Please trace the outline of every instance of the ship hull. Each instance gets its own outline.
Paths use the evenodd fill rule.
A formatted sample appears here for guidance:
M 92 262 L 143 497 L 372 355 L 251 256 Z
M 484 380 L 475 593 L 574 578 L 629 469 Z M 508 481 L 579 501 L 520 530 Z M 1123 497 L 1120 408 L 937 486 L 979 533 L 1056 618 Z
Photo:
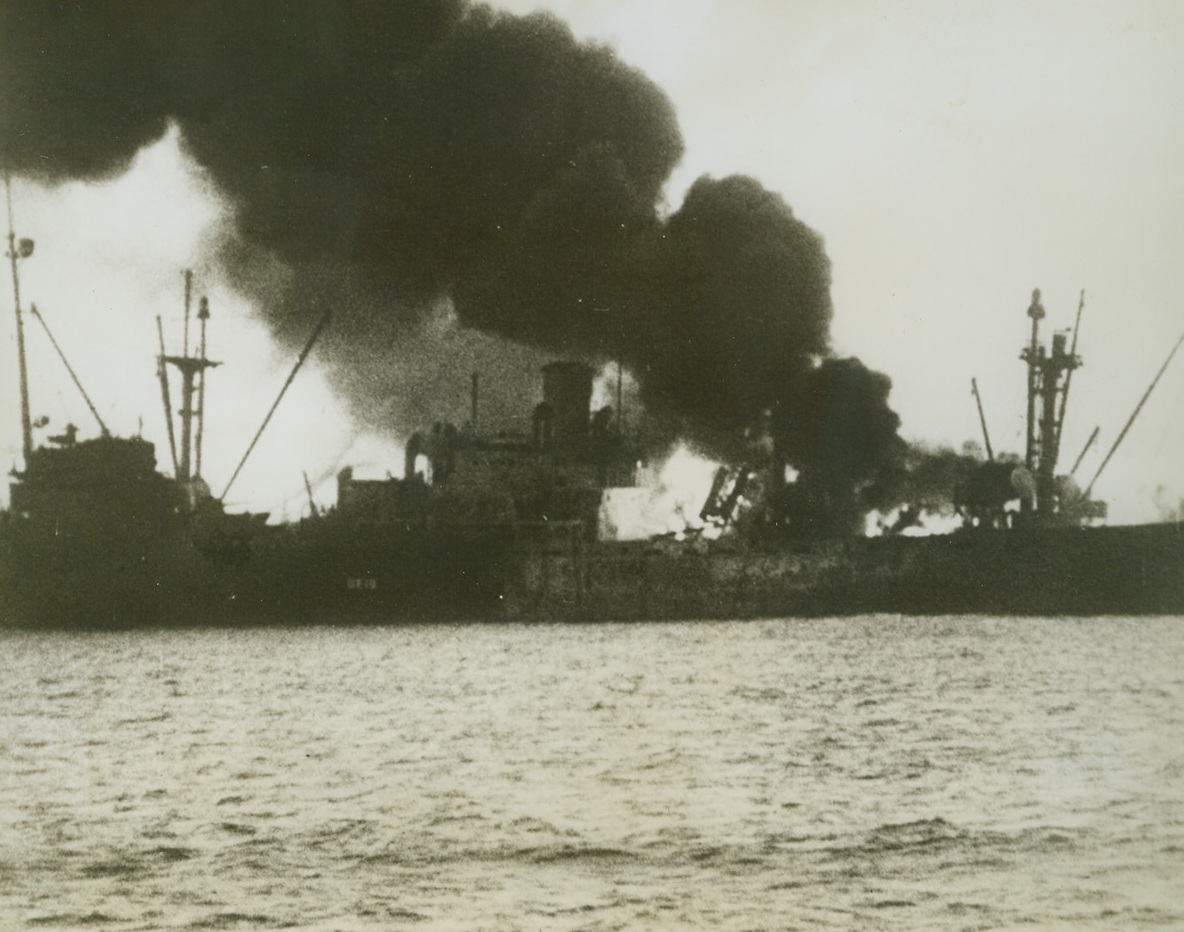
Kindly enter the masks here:
M 597 548 L 585 554 L 534 554 L 516 566 L 522 577 L 508 588 L 515 597 L 510 613 L 534 618 L 657 619 L 764 617 L 869 613 L 1049 615 L 1184 614 L 1184 527 L 1166 524 L 1132 527 L 1042 530 L 1027 532 L 984 531 L 915 538 L 864 539 L 813 546 L 770 548 L 615 546 Z
M 703 542 L 595 543 L 562 528 L 551 534 L 517 534 L 513 528 L 360 528 L 342 523 L 310 522 L 296 527 L 264 528 L 243 551 L 211 549 L 188 533 L 65 540 L 6 526 L 0 551 L 0 621 L 11 626 L 120 628 L 164 625 L 405 623 L 457 620 L 598 621 L 832 615 L 863 613 L 1066 615 L 1184 613 L 1184 529 L 1172 524 L 1111 528 L 968 532 L 933 537 L 873 539 L 762 548 Z
M 508 548 L 499 529 L 465 530 L 379 526 L 365 529 L 337 522 L 258 528 L 249 540 L 215 541 L 191 525 L 144 534 L 126 526 L 78 536 L 8 520 L 0 531 L 0 625 L 37 627 L 130 628 L 152 626 L 358 623 L 427 621 L 490 617 L 498 612 Z

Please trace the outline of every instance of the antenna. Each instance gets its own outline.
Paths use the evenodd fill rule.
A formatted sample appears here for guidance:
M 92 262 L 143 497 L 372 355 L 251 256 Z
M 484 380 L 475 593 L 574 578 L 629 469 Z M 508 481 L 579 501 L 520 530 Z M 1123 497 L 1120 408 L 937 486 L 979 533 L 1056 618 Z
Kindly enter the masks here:
M 32 436 L 26 356 L 18 272 L 18 259 L 30 256 L 33 251 L 33 242 L 30 238 L 20 240 L 19 249 L 15 238 L 10 174 L 6 173 L 5 178 L 8 219 L 9 223 L 7 255 L 10 259 L 14 296 L 19 373 L 21 407 L 22 449 L 25 466 L 27 469 L 32 453 Z

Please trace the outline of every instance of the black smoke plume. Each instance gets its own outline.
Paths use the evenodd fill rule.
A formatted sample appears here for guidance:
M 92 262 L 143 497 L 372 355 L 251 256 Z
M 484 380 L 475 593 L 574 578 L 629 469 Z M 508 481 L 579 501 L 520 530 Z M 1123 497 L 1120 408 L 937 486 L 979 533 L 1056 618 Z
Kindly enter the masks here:
M 749 178 L 698 179 L 678 209 L 666 215 L 661 192 L 684 149 L 672 105 L 658 88 L 603 46 L 579 43 L 550 15 L 510 16 L 464 0 L 205 2 L 184 5 L 153 0 L 68 4 L 6 0 L 0 8 L 0 156 L 6 169 L 46 181 L 106 178 L 124 171 L 138 151 L 177 125 L 182 145 L 231 205 L 234 227 L 221 248 L 222 263 L 237 286 L 251 296 L 280 339 L 297 346 L 327 306 L 337 312 L 326 350 L 338 384 L 364 422 L 402 432 L 439 407 L 440 396 L 464 397 L 468 367 L 481 369 L 495 408 L 530 405 L 537 365 L 548 353 L 624 362 L 636 377 L 649 417 L 715 455 L 728 456 L 771 411 L 777 447 L 825 499 L 847 502 L 894 441 L 897 419 L 887 405 L 887 379 L 848 361 L 817 362 L 829 354 L 830 270 L 822 240 L 776 195 Z
M 828 359 L 802 375 L 791 402 L 777 407 L 772 426 L 777 463 L 788 462 L 799 472 L 796 481 L 775 492 L 772 519 L 794 535 L 829 536 L 859 533 L 864 514 L 877 504 L 874 500 L 879 483 L 894 472 L 908 448 L 897 433 L 901 420 L 887 404 L 892 381 L 885 375 L 868 369 L 858 359 Z

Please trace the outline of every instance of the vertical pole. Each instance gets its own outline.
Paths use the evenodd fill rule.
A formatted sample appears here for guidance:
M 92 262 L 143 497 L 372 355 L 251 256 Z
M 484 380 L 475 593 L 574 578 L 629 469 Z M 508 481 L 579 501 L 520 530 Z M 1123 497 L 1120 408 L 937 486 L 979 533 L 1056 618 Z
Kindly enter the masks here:
M 8 235 L 8 255 L 10 259 L 14 294 L 20 390 L 22 439 L 22 450 L 25 468 L 28 468 L 32 452 L 32 436 L 26 356 L 17 264 L 18 260 L 14 229 L 11 190 L 11 177 L 5 174 L 9 228 Z
M 179 478 L 184 481 L 190 479 L 191 475 L 192 417 L 193 412 L 194 372 L 188 367 L 181 367 L 182 383 L 182 406 L 180 412 L 182 423 L 180 470 Z
M 209 314 L 207 298 L 203 296 L 200 300 L 198 316 L 200 324 L 200 352 L 198 408 L 197 412 L 198 420 L 195 456 L 196 454 L 195 476 L 200 479 L 202 471 L 202 452 L 204 432 L 205 406 L 205 373 L 207 366 L 207 346 L 206 339 Z
M 188 481 L 191 477 L 192 431 L 194 380 L 194 370 L 189 364 L 188 348 L 192 271 L 186 270 L 184 274 L 185 287 L 184 302 L 184 329 L 182 363 L 178 366 L 182 379 L 182 404 L 180 412 L 182 427 L 180 467 L 179 480 Z
M 1025 358 L 1028 366 L 1026 444 L 1025 465 L 1030 471 L 1035 466 L 1036 446 L 1036 398 L 1039 391 L 1038 334 L 1040 320 L 1045 315 L 1040 300 L 1040 293 L 1038 289 L 1033 291 L 1032 302 L 1027 312 L 1032 321 L 1030 344 Z
M 183 356 L 188 356 L 189 352 L 189 331 L 192 287 L 192 270 L 187 269 L 183 272 L 184 284 L 184 319 L 183 342 Z
M 1036 457 L 1036 399 L 1040 390 L 1039 377 L 1039 322 L 1045 315 L 1040 299 L 1040 292 L 1037 288 L 1032 295 L 1032 301 L 1027 313 L 1032 322 L 1030 343 L 1022 355 L 1028 366 L 1027 399 L 1027 412 L 1025 466 L 1029 473 L 1034 472 Z M 1033 502 L 1026 496 L 1021 499 L 1021 515 L 1029 516 L 1033 509 Z
M 1058 393 L 1057 389 L 1060 378 L 1058 355 L 1055 350 L 1050 357 L 1042 361 L 1041 390 L 1041 405 L 1042 409 L 1039 426 L 1040 450 L 1037 472 L 1037 512 L 1047 516 L 1052 516 L 1055 490 L 1055 470 L 1058 453 L 1056 447 L 1056 405 Z

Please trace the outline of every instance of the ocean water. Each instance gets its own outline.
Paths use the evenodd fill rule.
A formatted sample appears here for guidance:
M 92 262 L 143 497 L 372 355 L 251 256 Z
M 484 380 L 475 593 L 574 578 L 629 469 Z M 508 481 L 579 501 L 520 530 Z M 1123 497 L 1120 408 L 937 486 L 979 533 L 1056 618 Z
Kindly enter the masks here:
M 865 618 L 583 626 L 517 625 L 161 631 L 133 633 L 0 633 L 0 929 L 610 930 L 615 929 L 1184 929 L 1184 619 Z

